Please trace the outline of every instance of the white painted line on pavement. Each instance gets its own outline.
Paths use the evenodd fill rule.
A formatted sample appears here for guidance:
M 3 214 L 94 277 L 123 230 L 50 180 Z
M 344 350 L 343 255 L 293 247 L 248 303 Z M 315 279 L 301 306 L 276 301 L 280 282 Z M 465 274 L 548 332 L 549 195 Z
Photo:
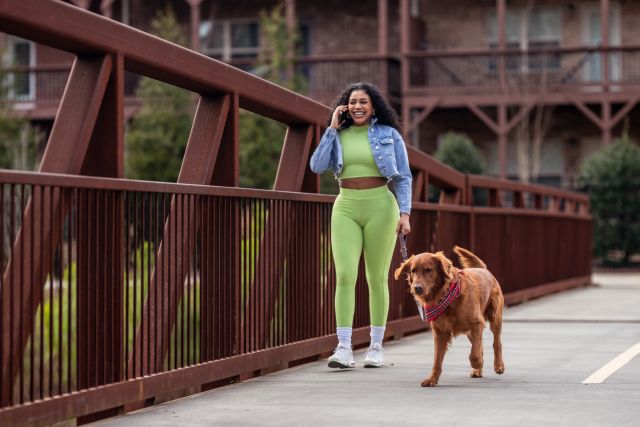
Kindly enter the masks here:
M 601 383 L 614 373 L 625 365 L 637 355 L 640 354 L 640 343 L 638 343 L 622 353 L 595 372 L 583 381 L 581 382 L 584 384 L 597 384 Z

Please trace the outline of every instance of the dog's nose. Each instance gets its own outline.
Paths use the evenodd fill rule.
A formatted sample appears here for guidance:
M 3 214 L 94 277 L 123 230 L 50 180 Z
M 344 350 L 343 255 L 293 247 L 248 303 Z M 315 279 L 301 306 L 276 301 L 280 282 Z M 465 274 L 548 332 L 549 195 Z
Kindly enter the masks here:
M 422 285 L 414 285 L 414 293 L 417 295 L 421 295 L 423 293 L 423 289 Z

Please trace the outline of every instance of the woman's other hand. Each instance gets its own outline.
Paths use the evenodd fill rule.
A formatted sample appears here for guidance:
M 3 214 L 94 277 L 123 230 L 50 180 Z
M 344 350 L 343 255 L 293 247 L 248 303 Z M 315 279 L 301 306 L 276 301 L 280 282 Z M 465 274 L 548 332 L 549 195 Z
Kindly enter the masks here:
M 396 230 L 396 233 L 403 233 L 401 234 L 406 235 L 411 232 L 411 228 L 409 219 L 409 215 L 403 212 L 400 216 Z

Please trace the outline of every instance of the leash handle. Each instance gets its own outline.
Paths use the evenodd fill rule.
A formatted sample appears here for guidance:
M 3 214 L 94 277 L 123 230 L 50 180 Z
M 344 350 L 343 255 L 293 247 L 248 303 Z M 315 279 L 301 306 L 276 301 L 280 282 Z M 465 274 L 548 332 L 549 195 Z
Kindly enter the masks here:
M 408 258 L 406 242 L 406 237 L 403 233 L 399 233 L 400 244 L 400 248 L 402 260 L 403 262 L 407 260 Z
M 403 262 L 407 261 L 408 257 L 406 242 L 406 237 L 403 233 L 399 233 L 400 248 L 402 260 Z M 416 300 L 416 307 L 422 321 L 426 323 L 426 315 L 423 306 Z

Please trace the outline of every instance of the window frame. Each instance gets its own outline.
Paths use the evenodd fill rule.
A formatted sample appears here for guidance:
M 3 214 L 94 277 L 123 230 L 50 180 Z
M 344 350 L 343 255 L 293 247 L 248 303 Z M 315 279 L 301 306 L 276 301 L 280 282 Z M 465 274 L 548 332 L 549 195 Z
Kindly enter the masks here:
M 6 35 L 6 50 L 3 59 L 4 66 L 8 68 L 23 67 L 34 68 L 36 61 L 35 42 L 12 35 Z M 11 72 L 6 73 L 6 79 L 7 91 L 6 95 L 7 99 L 17 102 L 16 108 L 20 108 L 20 103 L 32 103 L 36 97 L 36 72 L 29 71 L 27 77 L 27 92 L 16 92 L 15 82 L 17 73 Z M 29 53 L 28 64 L 16 64 L 15 49 L 18 44 L 28 45 Z
M 254 18 L 234 18 L 232 19 L 224 19 L 206 20 L 201 22 L 201 27 L 206 24 L 213 25 L 212 20 L 218 25 L 222 25 L 222 48 L 208 48 L 201 36 L 200 40 L 200 52 L 210 57 L 221 60 L 225 62 L 230 62 L 234 60 L 236 55 L 252 55 L 252 58 L 258 58 L 261 48 L 260 25 L 258 20 Z M 232 47 L 232 26 L 242 24 L 250 25 L 254 24 L 257 26 L 258 34 L 257 46 L 253 47 Z

